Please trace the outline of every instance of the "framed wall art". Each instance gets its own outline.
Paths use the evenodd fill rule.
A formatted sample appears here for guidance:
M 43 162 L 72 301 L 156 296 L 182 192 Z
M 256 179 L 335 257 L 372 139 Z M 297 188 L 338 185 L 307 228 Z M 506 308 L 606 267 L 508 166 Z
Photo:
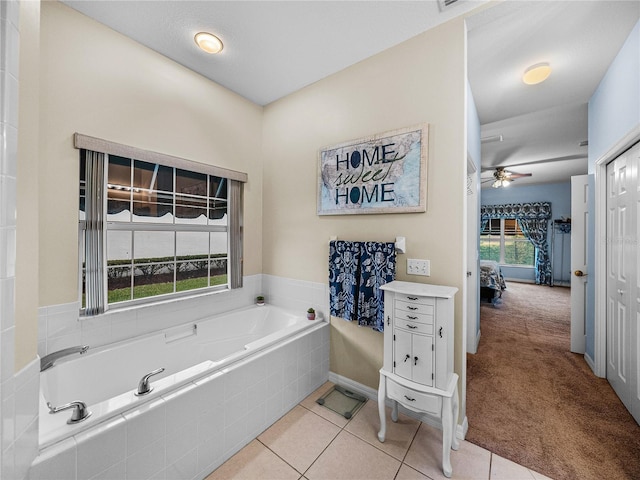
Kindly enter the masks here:
M 319 152 L 318 190 L 317 215 L 368 214 L 426 212 L 426 178 L 428 143 L 428 124 L 422 124 L 417 126 L 387 132 L 323 148 Z

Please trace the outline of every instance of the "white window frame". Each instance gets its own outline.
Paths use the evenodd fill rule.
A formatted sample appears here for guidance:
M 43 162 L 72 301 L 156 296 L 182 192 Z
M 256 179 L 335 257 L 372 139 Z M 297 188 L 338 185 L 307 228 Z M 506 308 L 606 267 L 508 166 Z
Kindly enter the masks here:
M 500 251 L 500 257 L 498 262 L 500 265 L 512 267 L 525 268 L 535 268 L 535 256 L 536 248 L 528 238 L 521 239 L 514 239 L 514 241 L 524 241 L 528 242 L 533 245 L 534 251 L 534 264 L 529 265 L 523 264 L 509 264 L 505 262 L 505 245 L 506 241 L 505 230 L 505 217 L 499 218 L 500 222 L 500 235 L 499 239 Z M 481 237 L 484 236 L 488 236 L 488 233 L 481 233 Z M 489 219 L 489 223 L 492 220 L 499 220 L 494 218 L 495 219 Z M 516 220 L 515 220 L 517 225 L 517 218 Z
M 242 186 L 247 180 L 247 174 L 214 166 L 207 165 L 171 156 L 127 146 L 75 133 L 74 138 L 75 147 L 81 151 L 89 151 L 104 155 L 102 190 L 102 217 L 98 223 L 97 241 L 102 241 L 102 258 L 96 258 L 96 262 L 99 266 L 98 271 L 92 278 L 93 285 L 92 289 L 96 294 L 87 309 L 82 307 L 83 265 L 83 255 L 89 250 L 84 241 L 87 222 L 79 220 L 79 295 L 82 314 L 86 316 L 98 315 L 108 310 L 144 304 L 152 304 L 172 298 L 177 298 L 242 287 L 243 224 L 242 219 L 243 201 Z M 110 305 L 107 298 L 107 284 L 106 236 L 108 231 L 131 231 L 133 237 L 136 231 L 160 231 L 187 232 L 191 231 L 214 232 L 227 232 L 227 283 L 219 286 L 211 286 L 195 289 L 158 295 L 118 302 Z M 226 226 L 130 222 L 124 223 L 106 221 L 107 201 L 107 172 L 109 154 L 174 168 L 174 182 L 177 169 L 228 179 L 227 214 L 228 221 Z M 80 161 L 86 161 L 83 154 Z M 177 262 L 174 256 L 174 267 Z

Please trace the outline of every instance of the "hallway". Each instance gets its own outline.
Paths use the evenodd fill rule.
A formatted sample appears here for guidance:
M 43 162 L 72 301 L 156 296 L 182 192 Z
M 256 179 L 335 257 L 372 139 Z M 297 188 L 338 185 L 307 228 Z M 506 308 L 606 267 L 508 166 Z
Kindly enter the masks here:
M 622 404 L 605 379 L 595 377 L 582 356 L 569 352 L 570 316 L 570 290 L 566 288 L 507 282 L 507 289 L 503 294 L 503 303 L 498 309 L 486 303 L 481 304 L 481 338 L 477 355 L 468 355 L 468 379 L 467 402 L 469 425 L 467 440 L 553 478 L 564 479 L 640 478 L 640 428 Z

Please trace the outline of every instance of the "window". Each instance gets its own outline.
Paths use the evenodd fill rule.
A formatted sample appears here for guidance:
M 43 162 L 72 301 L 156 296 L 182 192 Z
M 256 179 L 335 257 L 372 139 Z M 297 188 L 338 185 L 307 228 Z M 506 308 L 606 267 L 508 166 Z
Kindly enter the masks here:
M 535 247 L 524 235 L 516 219 L 499 218 L 489 219 L 480 237 L 480 258 L 484 260 L 493 260 L 501 264 L 527 266 L 535 266 Z
M 241 238 L 242 182 L 206 171 L 207 166 L 185 161 L 173 165 L 82 149 L 80 164 L 80 254 L 82 309 L 87 316 L 102 313 L 111 306 L 155 301 L 160 297 L 183 295 L 187 292 L 224 290 L 241 286 Z

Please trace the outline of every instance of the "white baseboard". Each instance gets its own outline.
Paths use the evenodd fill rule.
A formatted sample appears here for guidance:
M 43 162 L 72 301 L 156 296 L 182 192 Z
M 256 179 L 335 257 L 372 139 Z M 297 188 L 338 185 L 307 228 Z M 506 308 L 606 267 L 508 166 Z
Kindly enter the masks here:
M 478 348 L 481 333 L 479 329 L 476 335 L 474 339 L 473 337 L 472 340 L 473 344 L 470 349 L 467 350 L 467 353 L 473 354 L 477 354 Z
M 597 376 L 598 376 L 597 371 L 596 373 L 596 368 L 594 360 L 586 353 L 584 354 L 584 358 L 586 362 L 591 369 L 593 373 Z
M 364 396 L 373 401 L 378 402 L 378 391 L 353 380 L 330 371 L 329 374 L 329 380 L 333 383 L 350 389 Z M 400 405 L 400 412 L 410 417 L 441 430 L 442 426 L 438 420 L 425 414 L 422 414 L 406 409 Z M 463 419 L 462 424 L 458 424 L 456 430 L 456 437 L 463 441 L 468 430 L 468 421 L 466 415 Z M 391 400 L 387 398 L 385 403 L 391 408 Z

